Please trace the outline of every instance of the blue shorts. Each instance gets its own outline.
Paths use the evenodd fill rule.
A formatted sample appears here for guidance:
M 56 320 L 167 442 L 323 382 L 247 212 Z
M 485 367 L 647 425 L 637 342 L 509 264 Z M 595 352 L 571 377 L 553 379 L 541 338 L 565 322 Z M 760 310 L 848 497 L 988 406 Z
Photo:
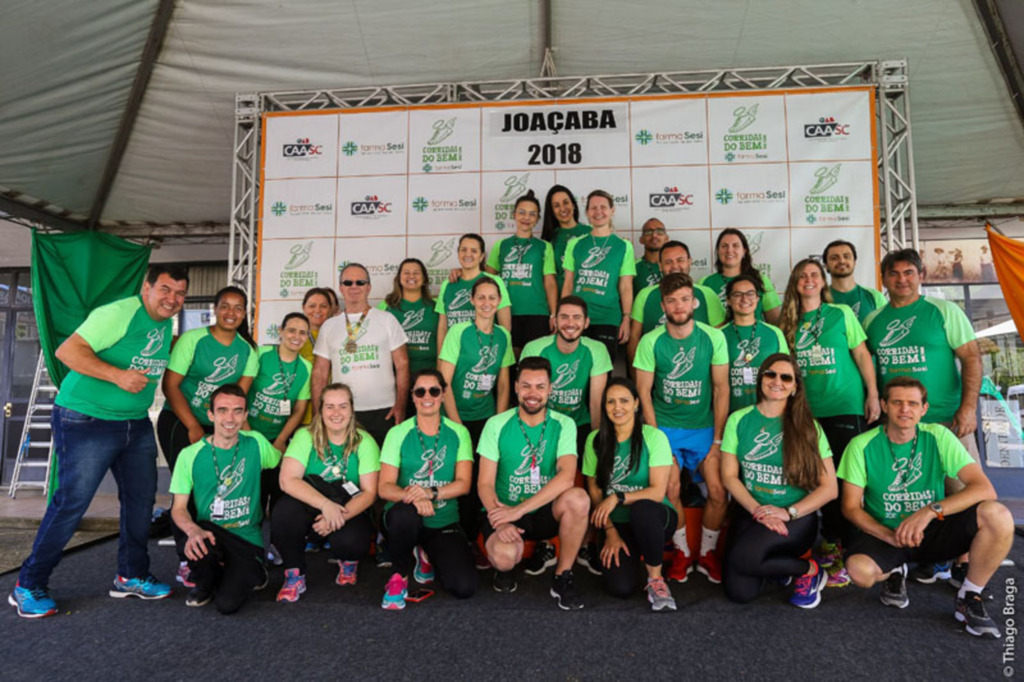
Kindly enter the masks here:
M 712 447 L 714 438 L 714 428 L 691 429 L 664 427 L 658 427 L 668 438 L 673 455 L 681 469 L 686 469 L 690 471 L 694 482 L 702 482 L 703 478 L 698 470 L 698 466 L 703 462 Z

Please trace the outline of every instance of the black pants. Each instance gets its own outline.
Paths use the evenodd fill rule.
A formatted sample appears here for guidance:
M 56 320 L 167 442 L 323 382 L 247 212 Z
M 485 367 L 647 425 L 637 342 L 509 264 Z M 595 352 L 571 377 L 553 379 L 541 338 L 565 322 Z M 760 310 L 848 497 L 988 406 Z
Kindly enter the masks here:
M 395 572 L 405 577 L 409 576 L 414 566 L 413 550 L 417 544 L 425 550 L 436 571 L 437 577 L 448 592 L 458 598 L 468 598 L 474 594 L 478 586 L 479 580 L 469 543 L 458 524 L 453 524 L 440 528 L 426 528 L 414 505 L 398 502 L 385 513 L 385 520 Z
M 787 523 L 789 536 L 781 536 L 758 522 L 742 507 L 737 506 L 730 527 L 726 550 L 723 579 L 726 596 L 736 603 L 748 603 L 757 597 L 762 589 L 766 578 L 778 576 L 796 576 L 805 574 L 810 568 L 810 562 L 799 557 L 812 547 L 818 532 L 817 515 L 811 514 Z
M 158 418 L 157 427 L 157 438 L 172 475 L 180 452 L 191 444 L 187 428 L 172 410 L 162 410 Z M 186 561 L 184 548 L 187 537 L 171 519 L 172 536 L 175 542 L 179 562 Z M 190 496 L 188 504 L 188 510 L 193 519 L 198 515 L 194 503 L 194 498 Z M 201 426 L 207 435 L 214 433 L 212 426 Z
M 613 562 L 610 568 L 604 568 L 602 575 L 605 588 L 612 596 L 626 598 L 633 594 L 638 586 L 646 577 L 644 566 L 661 566 L 665 543 L 670 539 L 676 528 L 678 516 L 675 510 L 663 504 L 647 500 L 640 500 L 629 505 L 630 519 L 628 523 L 614 523 L 615 527 L 630 552 L 629 556 L 620 551 L 618 567 Z
M 395 425 L 394 418 L 388 419 L 385 418 L 390 409 L 389 407 L 375 410 L 357 411 L 355 414 L 357 421 L 373 438 L 378 446 L 382 445 L 387 433 Z
M 266 582 L 267 572 L 263 559 L 263 548 L 253 544 L 209 521 L 199 521 L 197 525 L 214 534 L 216 543 L 207 543 L 207 554 L 199 561 L 190 561 L 191 577 L 197 589 L 213 595 L 216 608 L 222 614 L 236 613 L 248 600 L 254 588 Z
M 285 569 L 298 568 L 301 574 L 306 574 L 305 546 L 307 535 L 312 532 L 312 525 L 320 511 L 284 493 L 274 508 L 271 518 L 271 540 L 280 554 Z M 343 527 L 333 532 L 325 538 L 331 542 L 330 552 L 334 558 L 340 561 L 358 561 L 368 556 L 370 545 L 374 537 L 374 528 L 368 512 L 364 512 L 347 520 Z
M 865 420 L 862 415 L 842 415 L 818 419 L 833 454 L 834 467 L 838 470 L 843 452 L 852 438 L 864 432 L 867 428 Z M 821 530 L 822 537 L 827 541 L 833 543 L 845 540 L 849 530 L 849 525 L 841 511 L 841 496 L 822 507 L 821 512 L 822 519 Z
M 618 337 L 619 325 L 598 325 L 592 324 L 583 332 L 587 337 L 600 342 L 605 345 L 612 363 L 615 363 L 618 346 Z
M 479 458 L 476 451 L 482 431 L 487 419 L 472 421 L 464 421 L 463 424 L 469 432 L 473 451 L 473 471 L 470 490 L 467 494 L 458 499 L 460 524 L 466 537 L 471 543 L 475 542 L 480 530 L 481 510 L 482 506 L 477 490 L 477 485 L 479 466 Z

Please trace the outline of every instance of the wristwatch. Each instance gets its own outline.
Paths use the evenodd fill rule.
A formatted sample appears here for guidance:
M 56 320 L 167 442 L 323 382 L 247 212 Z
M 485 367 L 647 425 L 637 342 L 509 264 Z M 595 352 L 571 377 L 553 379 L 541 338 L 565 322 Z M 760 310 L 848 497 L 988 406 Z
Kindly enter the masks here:
M 791 520 L 796 520 L 799 516 L 799 512 L 795 506 L 790 506 L 787 510 Z
M 620 504 L 625 504 L 626 499 L 625 497 L 625 493 L 621 491 L 616 491 L 615 494 L 618 500 L 619 505 Z
M 432 495 L 431 500 L 434 501 L 438 500 L 439 492 L 439 491 L 438 487 L 431 487 L 431 491 Z
M 944 514 L 942 505 L 938 502 L 929 504 L 929 509 L 935 513 L 939 521 L 944 521 Z

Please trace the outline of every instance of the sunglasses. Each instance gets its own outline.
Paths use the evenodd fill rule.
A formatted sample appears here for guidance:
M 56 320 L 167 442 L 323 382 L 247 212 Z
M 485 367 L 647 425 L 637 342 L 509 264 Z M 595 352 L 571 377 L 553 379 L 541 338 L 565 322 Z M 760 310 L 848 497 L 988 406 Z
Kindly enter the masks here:
M 793 374 L 776 372 L 775 370 L 768 370 L 763 373 L 763 377 L 770 379 L 780 378 L 782 382 L 786 383 L 790 383 L 794 382 L 795 378 Z
M 360 279 L 358 280 L 344 280 L 340 283 L 345 287 L 364 286 L 368 284 L 368 280 Z
M 412 392 L 415 397 L 420 398 L 424 398 L 429 393 L 430 396 L 435 398 L 441 395 L 442 389 L 438 386 L 432 386 L 428 388 L 421 387 L 414 388 Z

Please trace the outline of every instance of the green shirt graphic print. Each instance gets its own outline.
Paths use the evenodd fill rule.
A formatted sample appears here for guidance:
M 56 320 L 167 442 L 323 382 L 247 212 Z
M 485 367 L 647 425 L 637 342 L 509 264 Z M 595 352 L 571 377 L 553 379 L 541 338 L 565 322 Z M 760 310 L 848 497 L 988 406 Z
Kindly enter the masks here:
M 318 476 L 328 482 L 351 482 L 359 486 L 360 476 L 379 471 L 380 449 L 368 432 L 359 428 L 360 441 L 354 452 L 346 452 L 344 445 L 335 445 L 328 442 L 328 452 L 321 458 L 314 447 L 311 432 L 306 428 L 297 430 L 283 456 L 297 461 L 305 467 L 305 475 Z
M 796 354 L 807 392 L 806 396 L 814 418 L 822 418 L 843 415 L 858 415 L 864 412 L 865 388 L 859 370 L 851 354 L 852 350 L 862 344 L 866 338 L 862 328 L 853 313 L 847 306 L 822 303 L 818 310 L 805 312 L 795 333 Z
M 487 272 L 482 272 L 471 280 L 458 279 L 454 284 L 445 279 L 441 286 L 435 306 L 435 312 L 446 317 L 448 329 L 462 322 L 472 321 L 475 317 L 475 309 L 471 301 L 472 288 L 476 281 L 483 277 L 489 278 L 498 284 L 501 299 L 497 310 L 511 307 L 510 296 L 504 282 L 498 277 Z
M 614 234 L 599 238 L 590 235 L 573 239 L 567 247 L 564 262 L 564 270 L 574 272 L 574 284 L 573 293 L 587 301 L 591 325 L 620 325 L 622 317 L 621 301 L 618 286 L 620 277 L 636 275 L 632 243 Z
M 873 311 L 886 305 L 887 301 L 881 292 L 867 287 L 856 285 L 850 292 L 842 292 L 830 287 L 833 303 L 846 305 L 851 308 L 861 325 Z
M 420 370 L 435 368 L 438 354 L 437 341 L 437 333 L 439 321 L 439 313 L 422 299 L 412 302 L 402 299 L 397 308 L 390 307 L 383 300 L 377 307 L 391 313 L 401 325 L 406 334 L 410 376 Z
M 537 356 L 546 358 L 552 365 L 551 394 L 548 405 L 553 409 L 572 418 L 576 425 L 588 428 L 591 420 L 588 390 L 590 378 L 611 371 L 613 367 L 608 351 L 602 343 L 581 336 L 576 350 L 569 354 L 562 353 L 558 348 L 556 335 L 551 335 L 529 342 L 523 349 L 521 358 Z
M 726 340 L 729 358 L 730 413 L 756 402 L 757 375 L 761 365 L 767 357 L 778 352 L 788 353 L 789 349 L 783 333 L 779 328 L 757 320 L 753 326 L 737 326 L 733 321 L 721 329 Z
M 208 326 L 188 331 L 181 335 L 172 350 L 168 369 L 183 376 L 180 389 L 186 400 L 193 415 L 200 424 L 208 426 L 212 424 L 207 415 L 210 394 L 221 386 L 236 382 L 244 376 L 254 377 L 258 374 L 259 364 L 257 353 L 238 333 L 229 345 L 225 346 L 212 335 Z M 170 404 L 165 402 L 165 410 L 171 410 Z
M 482 334 L 473 322 L 463 322 L 450 329 L 445 338 L 439 359 L 454 365 L 454 370 L 451 385 L 458 415 L 462 421 L 473 421 L 488 418 L 496 413 L 496 401 L 493 391 L 501 369 L 513 365 L 515 361 L 511 346 L 510 333 L 502 327 L 495 325 L 490 334 Z
M 617 444 L 609 486 L 604 492 L 606 497 L 617 492 L 626 493 L 644 489 L 650 486 L 650 467 L 671 467 L 673 460 L 670 444 L 666 435 L 657 428 L 645 424 L 642 428 L 643 445 L 640 460 L 636 468 L 629 468 L 631 442 L 628 440 Z M 581 471 L 584 476 L 592 477 L 596 475 L 598 458 L 594 448 L 597 431 L 589 433 L 585 444 Z M 628 523 L 630 514 L 628 506 L 619 503 L 609 516 L 614 523 Z M 661 502 L 670 508 L 673 508 L 667 497 Z
M 513 236 L 501 240 L 491 252 L 487 264 L 492 268 L 498 271 L 508 290 L 513 315 L 550 315 L 544 283 L 545 275 L 555 275 L 554 254 L 552 245 L 536 237 L 525 239 Z
M 249 423 L 252 430 L 257 431 L 272 441 L 279 436 L 284 425 L 291 416 L 292 408 L 296 401 L 310 399 L 311 363 L 300 356 L 290 363 L 281 360 L 277 345 L 267 345 L 259 348 L 259 370 L 249 391 Z

